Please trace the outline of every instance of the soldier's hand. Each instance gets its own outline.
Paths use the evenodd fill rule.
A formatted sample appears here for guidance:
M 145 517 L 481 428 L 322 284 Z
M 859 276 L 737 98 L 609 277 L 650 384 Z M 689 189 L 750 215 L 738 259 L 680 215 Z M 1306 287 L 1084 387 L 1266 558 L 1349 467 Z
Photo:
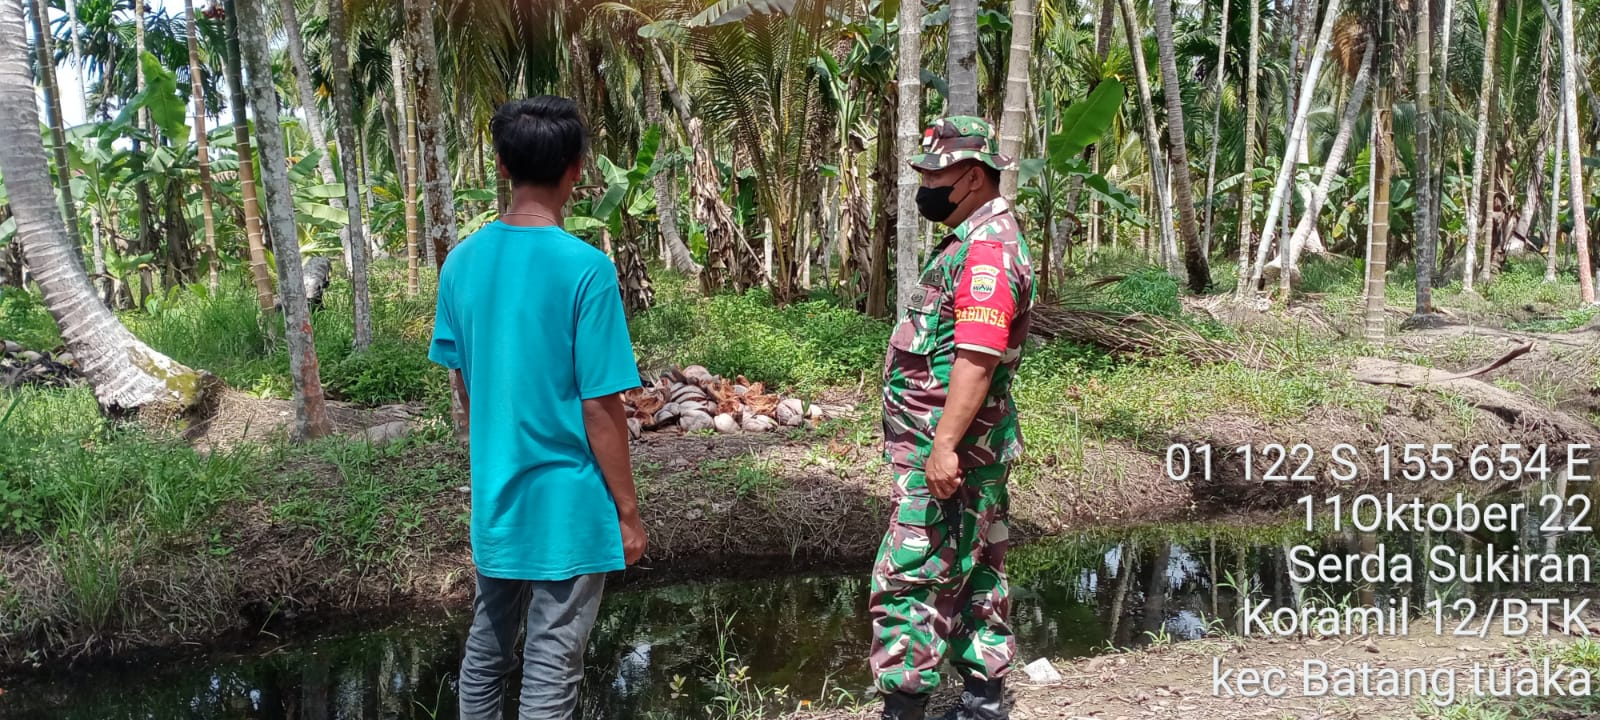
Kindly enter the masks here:
M 956 453 L 952 450 L 941 450 L 936 448 L 931 452 L 924 469 L 926 483 L 932 495 L 939 499 L 945 499 L 954 494 L 961 484 L 961 471 Z

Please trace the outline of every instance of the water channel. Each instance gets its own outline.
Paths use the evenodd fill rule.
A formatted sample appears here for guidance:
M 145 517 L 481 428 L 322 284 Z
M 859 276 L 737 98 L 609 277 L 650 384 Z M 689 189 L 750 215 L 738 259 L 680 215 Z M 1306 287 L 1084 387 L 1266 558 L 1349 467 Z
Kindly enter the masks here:
M 1008 566 L 1015 594 L 1013 618 L 1023 660 L 1079 657 L 1161 640 L 1183 641 L 1221 630 L 1238 631 L 1238 591 L 1285 604 L 1407 597 L 1416 609 L 1431 599 L 1526 594 L 1529 586 L 1429 582 L 1424 571 L 1411 584 L 1295 583 L 1289 575 L 1288 549 L 1304 542 L 1327 552 L 1361 553 L 1382 542 L 1390 554 L 1409 554 L 1422 569 L 1433 545 L 1447 545 L 1462 553 L 1481 552 L 1484 544 L 1461 535 L 1308 535 L 1300 529 L 1211 526 L 1137 529 L 1035 542 L 1013 549 Z M 746 667 L 747 688 L 787 688 L 787 694 L 770 709 L 793 709 L 799 701 L 834 702 L 844 693 L 864 698 L 869 684 L 864 661 L 868 646 L 867 579 L 863 568 L 853 573 L 784 575 L 754 580 L 697 581 L 650 587 L 618 588 L 609 593 L 591 640 L 583 692 L 583 718 L 705 718 L 719 691 L 717 669 Z M 398 618 L 253 642 L 248 647 L 166 662 L 110 665 L 25 679 L 0 696 L 0 716 L 42 720 L 223 719 L 311 720 L 454 719 L 454 676 L 468 618 L 462 609 L 415 611 Z M 1545 539 L 1534 528 L 1493 542 L 1595 554 L 1589 534 Z

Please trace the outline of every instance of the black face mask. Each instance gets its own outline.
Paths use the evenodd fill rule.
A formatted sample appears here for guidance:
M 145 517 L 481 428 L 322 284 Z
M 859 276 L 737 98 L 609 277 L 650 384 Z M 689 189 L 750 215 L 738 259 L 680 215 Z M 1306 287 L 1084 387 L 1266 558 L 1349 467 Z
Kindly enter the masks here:
M 931 221 L 941 223 L 950 217 L 957 208 L 957 204 L 951 200 L 953 186 L 933 187 L 919 186 L 915 200 L 921 215 Z

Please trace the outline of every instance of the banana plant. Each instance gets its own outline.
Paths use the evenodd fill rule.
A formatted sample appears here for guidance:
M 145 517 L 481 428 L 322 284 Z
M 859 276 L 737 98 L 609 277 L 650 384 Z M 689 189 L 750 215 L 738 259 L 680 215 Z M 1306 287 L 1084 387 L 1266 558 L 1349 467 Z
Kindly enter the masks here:
M 622 167 L 604 155 L 596 155 L 596 162 L 605 183 L 603 191 L 585 205 L 580 203 L 572 214 L 566 218 L 565 227 L 571 233 L 588 236 L 603 228 L 615 235 L 621 234 L 624 213 L 629 217 L 645 219 L 655 211 L 655 200 L 649 182 L 654 176 L 656 153 L 660 143 L 661 127 L 653 123 L 642 136 L 632 167 Z
M 1082 156 L 1085 147 L 1100 140 L 1113 125 L 1124 99 L 1125 88 L 1119 81 L 1107 78 L 1101 81 L 1087 97 L 1070 105 L 1058 118 L 1060 129 L 1046 139 L 1046 157 L 1025 159 L 1019 161 L 1019 184 L 1023 199 L 1046 200 L 1045 194 L 1052 189 L 1061 188 L 1074 178 L 1081 178 L 1083 187 L 1102 202 L 1109 211 L 1143 228 L 1148 221 L 1139 213 L 1137 200 L 1124 190 L 1112 184 L 1104 175 L 1093 172 Z

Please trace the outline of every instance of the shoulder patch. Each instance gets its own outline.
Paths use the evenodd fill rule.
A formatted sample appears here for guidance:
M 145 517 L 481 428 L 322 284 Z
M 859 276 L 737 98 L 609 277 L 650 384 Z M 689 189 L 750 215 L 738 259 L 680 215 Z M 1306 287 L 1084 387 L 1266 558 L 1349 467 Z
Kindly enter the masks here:
M 992 297 L 997 287 L 1000 269 L 991 265 L 981 264 L 973 266 L 970 270 L 971 274 L 969 289 L 973 298 L 979 301 L 983 301 Z

